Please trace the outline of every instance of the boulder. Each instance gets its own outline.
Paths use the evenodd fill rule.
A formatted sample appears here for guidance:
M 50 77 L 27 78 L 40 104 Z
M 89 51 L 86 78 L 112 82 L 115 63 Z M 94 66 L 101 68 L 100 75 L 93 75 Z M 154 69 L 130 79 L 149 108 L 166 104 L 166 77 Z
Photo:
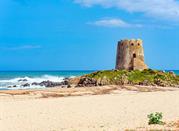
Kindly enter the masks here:
M 97 80 L 93 78 L 92 78 L 85 77 L 81 78 L 77 86 L 80 87 L 90 87 L 97 86 Z
M 35 86 L 40 84 L 36 82 L 33 82 L 32 85 L 36 85 Z
M 31 84 L 27 83 L 20 86 L 25 87 L 31 86 L 29 85 Z
M 71 88 L 72 87 L 69 83 L 69 85 L 67 85 L 67 88 Z
M 41 86 L 50 87 L 61 86 L 63 84 L 60 82 L 56 82 L 48 81 L 44 81 L 38 84 Z
M 75 78 L 70 78 L 69 80 L 69 84 L 72 85 L 77 85 L 80 81 L 81 77 L 73 77 Z
M 60 83 L 63 85 L 69 85 L 69 78 L 65 78 L 63 82 Z

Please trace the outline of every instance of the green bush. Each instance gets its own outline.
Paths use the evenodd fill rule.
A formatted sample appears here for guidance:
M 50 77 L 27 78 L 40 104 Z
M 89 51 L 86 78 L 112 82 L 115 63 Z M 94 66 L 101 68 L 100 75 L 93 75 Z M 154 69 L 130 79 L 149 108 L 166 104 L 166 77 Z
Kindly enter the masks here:
M 148 123 L 149 125 L 154 124 L 164 124 L 162 121 L 163 116 L 162 113 L 156 112 L 157 113 L 152 113 L 148 115 L 149 121 Z

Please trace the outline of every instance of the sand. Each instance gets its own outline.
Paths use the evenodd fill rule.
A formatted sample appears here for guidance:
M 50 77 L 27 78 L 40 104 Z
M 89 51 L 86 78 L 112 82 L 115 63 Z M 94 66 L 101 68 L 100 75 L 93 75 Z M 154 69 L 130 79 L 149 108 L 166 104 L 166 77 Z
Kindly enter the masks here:
M 62 97 L 51 97 L 47 98 L 43 97 L 37 93 L 36 95 L 27 93 L 23 95 L 14 95 L 1 91 L 0 96 L 0 130 L 3 131 L 121 131 L 127 129 L 139 129 L 144 130 L 140 127 L 148 127 L 147 121 L 148 123 L 147 115 L 152 112 L 162 112 L 164 117 L 165 122 L 175 121 L 179 119 L 179 89 L 177 89 L 170 91 L 143 92 L 124 90 L 118 89 L 112 93 L 101 95 L 90 95 Z M 163 128 L 162 126 L 157 128 Z

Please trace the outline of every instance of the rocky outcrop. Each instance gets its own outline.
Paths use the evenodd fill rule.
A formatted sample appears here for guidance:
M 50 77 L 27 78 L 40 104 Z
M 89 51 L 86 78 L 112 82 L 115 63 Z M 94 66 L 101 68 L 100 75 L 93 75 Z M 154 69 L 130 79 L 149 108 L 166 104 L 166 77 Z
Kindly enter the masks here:
M 69 79 L 67 78 L 65 78 L 64 81 L 60 82 L 54 82 L 47 80 L 49 81 L 44 81 L 39 83 L 35 82 L 30 85 L 38 86 L 49 87 L 61 87 L 66 88 L 64 87 L 68 88 L 72 87 L 71 86 L 69 82 Z M 29 85 L 31 84 L 27 83 L 22 85 L 20 85 L 24 87 L 31 86 Z
M 179 87 L 179 76 L 176 75 L 176 74 L 169 72 L 158 71 L 149 69 L 147 70 L 140 71 L 138 70 L 129 71 L 125 70 L 117 70 L 101 71 L 95 72 L 88 75 L 86 75 L 80 78 L 79 82 L 76 86 L 83 87 L 102 86 L 107 85 L 134 85 L 153 86 L 157 86 L 168 87 L 166 86 L 175 87 Z
M 32 83 L 32 85 L 37 85 L 47 87 L 55 87 L 60 86 L 64 88 L 65 87 L 70 88 L 71 86 L 69 83 L 69 79 L 67 78 L 65 78 L 64 81 L 60 82 L 44 81 L 40 83 Z
M 72 85 L 78 85 L 78 84 L 80 81 L 82 77 L 73 77 L 75 78 L 70 78 L 69 80 L 69 84 Z
M 114 84 L 115 83 L 115 85 L 120 85 L 124 85 L 129 83 L 128 79 L 126 75 L 122 75 L 120 80 L 116 82 L 113 83 L 113 82 L 110 81 L 107 76 L 101 77 L 94 79 L 96 78 L 90 78 L 86 76 L 82 77 L 81 78 L 77 84 L 77 87 L 88 87 L 101 86 L 110 85 L 114 85 Z

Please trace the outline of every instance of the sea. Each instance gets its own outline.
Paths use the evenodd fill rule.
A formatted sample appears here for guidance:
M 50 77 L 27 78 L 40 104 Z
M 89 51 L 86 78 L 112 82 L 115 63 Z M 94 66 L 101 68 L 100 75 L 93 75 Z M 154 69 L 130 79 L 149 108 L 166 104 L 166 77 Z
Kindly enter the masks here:
M 9 90 L 26 89 L 37 89 L 46 88 L 46 87 L 38 85 L 32 85 L 32 83 L 37 82 L 35 83 L 40 83 L 44 81 L 61 82 L 66 78 L 71 78 L 75 77 L 80 76 L 94 72 L 94 70 L 86 70 L 82 71 L 0 71 L 0 90 Z M 166 72 L 172 71 L 176 74 L 179 75 L 179 70 L 166 70 Z M 29 83 L 29 86 L 24 87 L 23 84 L 27 84 L 25 83 Z
M 38 85 L 32 85 L 32 83 L 37 82 L 35 83 L 40 83 L 44 81 L 61 82 L 66 78 L 71 78 L 75 77 L 80 76 L 94 72 L 93 70 L 87 70 L 83 71 L 0 71 L 0 90 L 9 90 L 26 89 L 37 89 L 46 88 L 46 87 Z M 23 85 L 27 83 L 31 85 L 25 87 L 21 85 Z

